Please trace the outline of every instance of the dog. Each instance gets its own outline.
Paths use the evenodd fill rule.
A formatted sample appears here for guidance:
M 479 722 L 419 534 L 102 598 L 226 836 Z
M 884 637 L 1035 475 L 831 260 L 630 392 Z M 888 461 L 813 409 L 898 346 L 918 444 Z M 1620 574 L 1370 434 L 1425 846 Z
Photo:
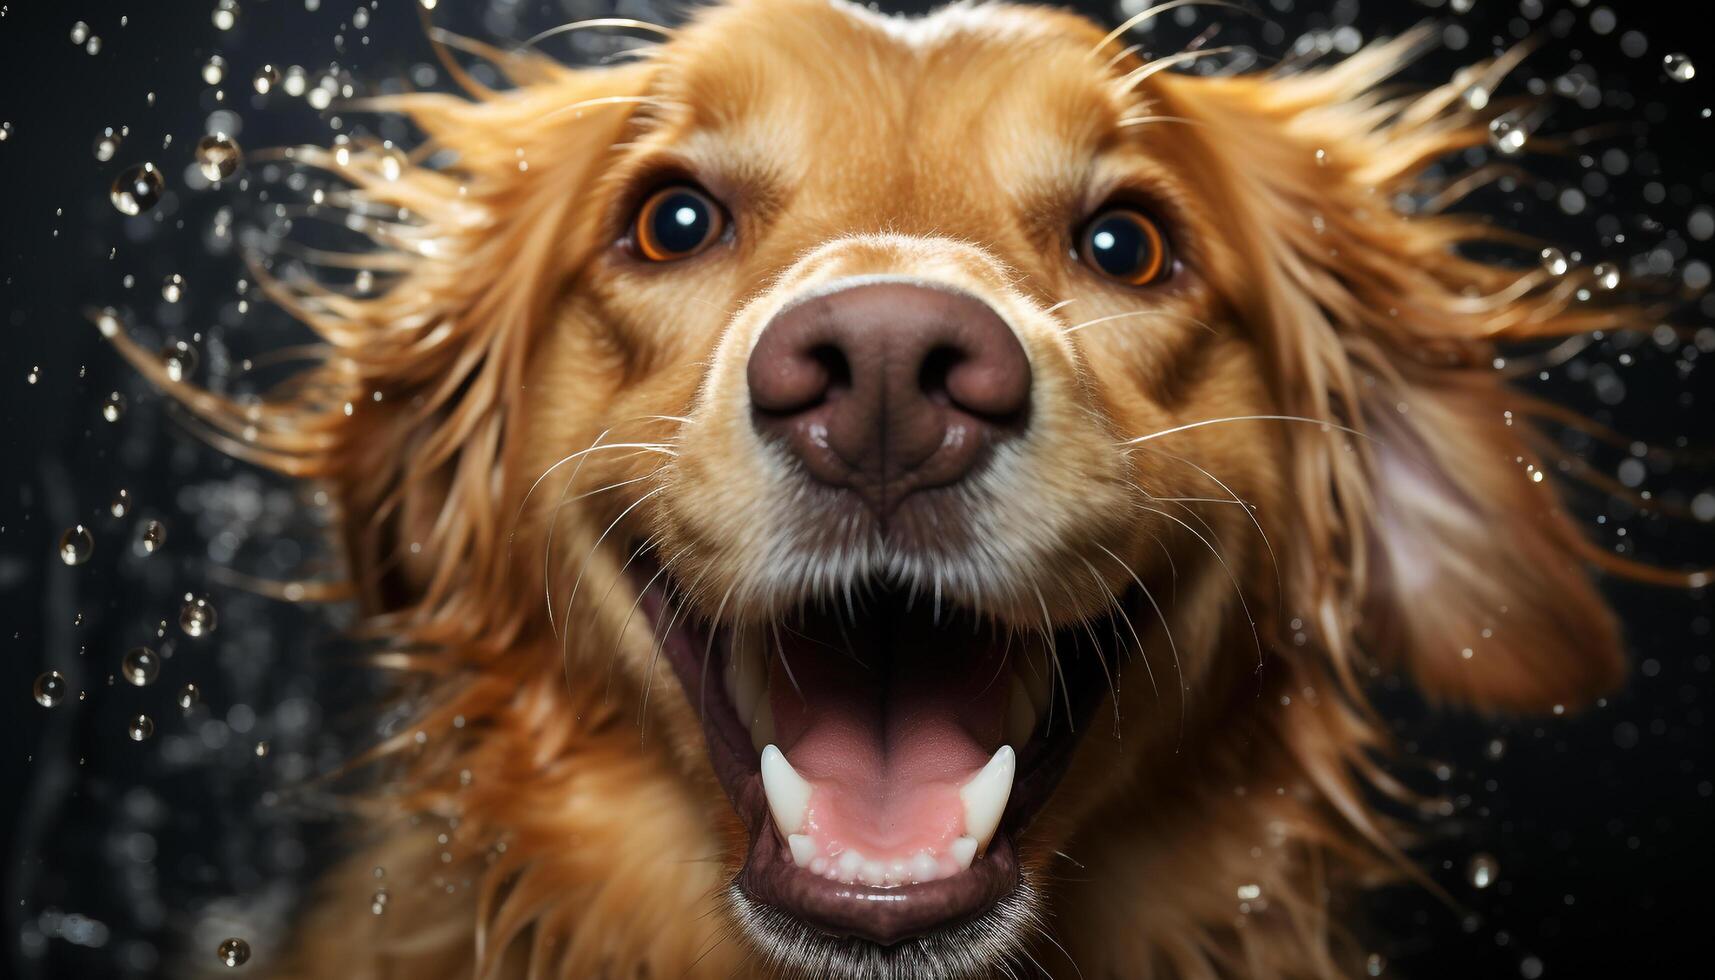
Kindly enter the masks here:
M 422 128 L 434 156 L 352 143 L 292 155 L 351 184 L 348 223 L 381 246 L 360 256 L 382 280 L 368 291 L 259 277 L 270 296 L 322 336 L 326 357 L 268 400 L 239 403 L 176 381 L 120 329 L 108 331 L 137 368 L 180 397 L 224 449 L 329 489 L 365 637 L 416 713 L 364 759 L 372 781 L 353 794 L 353 857 L 328 875 L 287 942 L 259 946 L 253 969 L 275 977 L 1307 977 L 1356 973 L 1364 950 L 1343 898 L 1411 872 L 1388 800 L 1410 797 L 1375 761 L 1390 747 L 1364 695 L 1371 677 L 1397 672 L 1433 702 L 1488 713 L 1572 712 L 1622 682 L 1618 627 L 1586 572 L 1617 567 L 1563 512 L 1530 425 L 1543 409 L 1493 370 L 1498 344 L 1635 326 L 1586 269 L 1543 271 L 1531 243 L 1450 207 L 1423 174 L 1432 162 L 1487 141 L 1496 114 L 1460 97 L 1510 70 L 1511 54 L 1415 95 L 1383 87 L 1425 44 L 1416 33 L 1300 70 L 1202 77 L 1170 71 L 1199 53 L 1143 58 L 1124 31 L 1108 31 L 1065 11 L 983 2 L 902 19 L 838 0 L 732 0 L 701 9 L 634 59 L 588 69 L 492 51 L 517 87 L 378 99 Z M 1478 261 L 1459 249 L 1471 242 L 1521 249 L 1530 262 Z

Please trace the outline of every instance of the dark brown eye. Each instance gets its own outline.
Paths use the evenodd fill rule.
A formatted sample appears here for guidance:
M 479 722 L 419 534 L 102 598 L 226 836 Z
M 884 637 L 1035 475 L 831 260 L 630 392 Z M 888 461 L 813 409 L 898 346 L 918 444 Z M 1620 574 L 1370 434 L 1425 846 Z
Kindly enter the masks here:
M 721 209 L 706 193 L 691 185 L 678 184 L 662 188 L 649 196 L 640 208 L 634 220 L 632 235 L 637 252 L 643 258 L 656 263 L 687 258 L 700 252 L 719 239 L 726 223 Z
M 1098 213 L 1085 225 L 1079 241 L 1079 254 L 1084 262 L 1103 276 L 1130 286 L 1143 286 L 1163 278 L 1169 270 L 1166 240 L 1158 225 L 1149 217 L 1134 207 L 1111 207 Z

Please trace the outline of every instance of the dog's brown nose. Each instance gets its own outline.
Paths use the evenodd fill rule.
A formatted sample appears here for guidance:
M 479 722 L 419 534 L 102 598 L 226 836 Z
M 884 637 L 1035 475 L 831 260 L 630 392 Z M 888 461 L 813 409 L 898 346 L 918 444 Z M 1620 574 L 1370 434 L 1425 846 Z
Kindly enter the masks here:
M 1024 349 L 1010 327 L 986 303 L 966 295 L 905 283 L 884 282 L 853 286 L 794 305 L 777 315 L 761 334 L 749 360 L 747 374 L 755 424 L 762 434 L 782 440 L 819 482 L 856 491 L 876 516 L 885 520 L 902 499 L 915 490 L 955 483 L 973 471 L 994 443 L 1022 430 L 1029 405 L 1032 373 Z

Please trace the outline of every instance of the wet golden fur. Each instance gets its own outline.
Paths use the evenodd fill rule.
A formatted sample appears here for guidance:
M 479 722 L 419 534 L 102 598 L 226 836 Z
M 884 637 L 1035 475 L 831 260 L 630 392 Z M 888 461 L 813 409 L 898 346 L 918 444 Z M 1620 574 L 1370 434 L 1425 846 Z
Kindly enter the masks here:
M 635 61 L 593 70 L 504 56 L 516 89 L 390 98 L 451 161 L 436 167 L 376 146 L 294 152 L 355 188 L 343 204 L 382 250 L 364 258 L 384 280 L 373 295 L 268 281 L 270 293 L 325 339 L 323 359 L 270 400 L 239 404 L 172 382 L 123 334 L 115 341 L 236 454 L 330 489 L 366 636 L 421 706 L 411 725 L 368 757 L 382 784 L 354 798 L 356 856 L 327 878 L 290 939 L 257 954 L 274 977 L 729 977 L 779 972 L 766 943 L 736 918 L 727 887 L 744 836 L 708 768 L 696 719 L 634 606 L 625 542 L 649 543 L 705 614 L 756 622 L 838 570 L 790 559 L 795 521 L 743 420 L 741 361 L 758 324 L 790 297 L 839 276 L 895 271 L 958 285 L 987 299 L 1019 329 L 1040 386 L 1031 439 L 979 500 L 992 545 L 912 574 L 1025 627 L 1099 612 L 1135 575 L 1161 605 L 1127 610 L 1141 635 L 1118 700 L 1081 744 L 1071 774 L 1020 844 L 1039 927 L 995 942 L 1007 954 L 990 968 L 1092 977 L 1309 977 L 1350 973 L 1357 949 L 1343 897 L 1399 874 L 1400 831 L 1374 805 L 1392 787 L 1371 760 L 1388 747 L 1360 688 L 1378 670 L 1405 672 L 1432 700 L 1488 712 L 1576 708 L 1621 681 L 1616 625 L 1582 570 L 1595 553 L 1563 515 L 1531 445 L 1532 404 L 1490 369 L 1497 343 L 1627 326 L 1620 312 L 1574 299 L 1589 277 L 1461 259 L 1461 241 L 1522 242 L 1476 218 L 1440 213 L 1456 190 L 1409 217 L 1391 206 L 1435 159 L 1485 141 L 1487 118 L 1457 96 L 1492 64 L 1426 93 L 1381 88 L 1422 39 L 1380 43 L 1331 66 L 1228 78 L 1159 72 L 1088 22 L 1048 9 L 965 5 L 908 25 L 819 0 L 742 0 L 705 10 Z M 735 215 L 734 241 L 677 267 L 643 268 L 612 246 L 640 189 L 663 171 L 696 176 Z M 1067 256 L 1069 229 L 1118 188 L 1145 198 L 1169 226 L 1184 268 L 1166 285 L 1135 293 L 1096 279 Z M 386 915 L 368 914 L 378 864 L 392 899 Z M 1262 899 L 1240 914 L 1238 885 L 1257 884 Z

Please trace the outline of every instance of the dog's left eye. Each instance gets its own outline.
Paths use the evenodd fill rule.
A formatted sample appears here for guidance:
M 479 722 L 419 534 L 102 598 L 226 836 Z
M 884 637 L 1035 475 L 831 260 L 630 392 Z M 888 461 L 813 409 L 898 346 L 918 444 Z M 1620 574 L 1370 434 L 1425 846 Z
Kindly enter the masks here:
M 1158 225 L 1150 217 L 1133 207 L 1119 206 L 1100 211 L 1084 226 L 1079 243 L 1079 255 L 1085 263 L 1103 276 L 1131 286 L 1143 286 L 1163 278 L 1169 269 L 1167 242 Z
M 724 216 L 719 206 L 705 193 L 693 186 L 680 184 L 662 188 L 651 195 L 640 208 L 634 222 L 632 236 L 638 254 L 649 261 L 662 262 L 687 258 L 700 252 L 719 239 L 724 226 Z

